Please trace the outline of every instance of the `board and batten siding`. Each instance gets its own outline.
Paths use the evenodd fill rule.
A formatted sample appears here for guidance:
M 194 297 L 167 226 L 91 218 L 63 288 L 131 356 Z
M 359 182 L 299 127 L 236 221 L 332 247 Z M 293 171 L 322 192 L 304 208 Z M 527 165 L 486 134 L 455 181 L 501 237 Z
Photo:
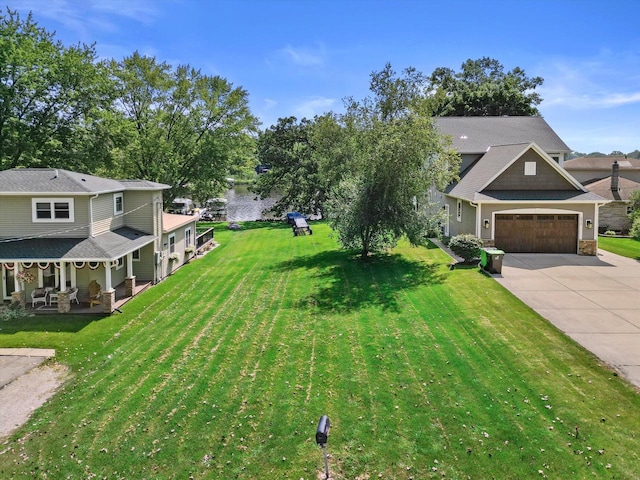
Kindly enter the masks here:
M 511 165 L 497 178 L 487 186 L 484 190 L 488 191 L 537 190 L 575 190 L 575 186 L 570 183 L 555 169 L 535 152 L 530 150 Z M 525 162 L 535 162 L 536 168 L 535 175 L 525 175 Z
M 87 237 L 89 233 L 89 213 L 88 208 L 89 197 L 64 195 L 59 197 L 65 199 L 72 198 L 74 205 L 73 209 L 74 221 L 70 222 L 49 221 L 33 222 L 32 199 L 55 199 L 56 195 L 47 194 L 35 196 L 0 196 L 0 231 L 3 237 L 18 237 L 35 236 L 46 234 L 50 237 Z

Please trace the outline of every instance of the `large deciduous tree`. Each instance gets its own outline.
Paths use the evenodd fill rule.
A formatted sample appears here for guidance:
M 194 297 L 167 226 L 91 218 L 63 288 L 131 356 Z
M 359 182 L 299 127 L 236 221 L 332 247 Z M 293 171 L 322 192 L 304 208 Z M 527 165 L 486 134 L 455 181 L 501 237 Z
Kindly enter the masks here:
M 344 130 L 338 123 L 335 114 L 328 114 L 309 120 L 305 118 L 299 121 L 294 117 L 280 118 L 277 123 L 262 133 L 258 140 L 257 154 L 261 163 L 270 165 L 271 169 L 266 173 L 261 175 L 252 190 L 264 198 L 276 192 L 280 198 L 271 209 L 277 214 L 282 214 L 286 211 L 296 210 L 306 214 L 325 216 L 328 192 L 335 179 L 346 167 L 346 156 L 344 152 Z
M 126 146 L 120 153 L 120 161 L 123 173 L 127 176 L 139 177 L 171 185 L 171 189 L 164 201 L 170 202 L 173 197 L 188 195 L 201 202 L 221 191 L 226 185 L 226 178 L 231 167 L 253 153 L 258 121 L 249 110 L 247 92 L 219 76 L 207 76 L 187 65 L 173 68 L 168 64 L 136 52 L 120 62 L 112 62 L 111 67 L 118 86 L 118 98 L 115 108 L 125 123 L 119 127 L 128 141 Z
M 469 59 L 463 63 L 459 72 L 443 67 L 436 69 L 429 78 L 427 105 L 432 115 L 437 116 L 488 116 L 519 115 L 524 116 L 539 115 L 537 107 L 543 100 L 534 90 L 543 83 L 542 77 L 527 77 L 524 71 L 519 66 L 505 73 L 502 64 L 497 60 L 484 57 L 476 60 Z
M 54 35 L 37 26 L 31 15 L 23 20 L 18 14 L 7 9 L 6 15 L 0 15 L 0 169 L 19 167 L 43 167 L 56 166 L 87 171 L 108 158 L 110 146 L 104 127 L 104 110 L 110 103 L 113 90 L 104 64 L 97 61 L 94 46 L 80 45 L 66 47 L 54 39 Z
M 443 189 L 455 178 L 459 163 L 459 156 L 438 132 L 430 118 L 416 111 L 420 78 L 413 69 L 406 69 L 403 76 L 397 76 L 388 63 L 383 71 L 372 73 L 370 87 L 374 97 L 359 102 L 348 99 L 347 112 L 342 119 L 352 157 L 350 172 L 334 187 L 329 203 L 330 223 L 343 247 L 359 249 L 363 259 L 373 252 L 392 247 L 403 235 L 414 245 L 423 244 L 436 210 L 429 200 L 429 192 L 433 189 Z

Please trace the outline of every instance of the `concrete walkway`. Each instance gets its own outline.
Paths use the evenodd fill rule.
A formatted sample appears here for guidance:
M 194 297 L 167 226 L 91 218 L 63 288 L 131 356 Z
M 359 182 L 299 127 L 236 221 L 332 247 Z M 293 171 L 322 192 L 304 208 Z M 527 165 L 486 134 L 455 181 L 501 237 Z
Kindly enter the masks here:
M 51 349 L 15 348 L 0 348 L 0 389 L 25 373 L 39 365 L 45 360 L 50 357 L 55 356 L 55 350 Z
M 573 339 L 621 373 L 633 383 L 640 387 L 640 262 L 600 250 L 597 256 L 583 256 L 567 254 L 506 254 L 503 261 L 502 274 L 492 276 L 507 289 Z

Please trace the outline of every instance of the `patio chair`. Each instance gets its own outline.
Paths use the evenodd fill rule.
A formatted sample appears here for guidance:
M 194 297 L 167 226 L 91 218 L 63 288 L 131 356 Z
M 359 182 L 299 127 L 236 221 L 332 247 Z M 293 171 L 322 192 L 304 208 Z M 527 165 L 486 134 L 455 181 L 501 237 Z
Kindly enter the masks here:
M 78 292 L 78 288 L 76 287 L 74 287 L 69 290 L 69 302 L 71 303 L 74 301 L 77 303 L 75 304 L 79 304 L 79 301 L 77 297 Z
M 35 308 L 35 305 L 39 303 L 44 303 L 42 304 L 47 305 L 47 296 L 48 292 L 43 288 L 36 288 L 38 289 L 34 289 L 31 293 L 32 303 L 32 308 Z
M 100 305 L 102 302 L 102 298 L 101 286 L 93 279 L 89 284 L 89 306 L 92 307 L 95 305 Z

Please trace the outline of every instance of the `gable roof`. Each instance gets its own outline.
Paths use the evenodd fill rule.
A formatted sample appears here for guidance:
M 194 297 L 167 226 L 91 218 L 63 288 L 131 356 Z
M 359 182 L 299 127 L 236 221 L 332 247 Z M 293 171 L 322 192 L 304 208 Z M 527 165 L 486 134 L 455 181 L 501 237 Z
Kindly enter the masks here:
M 564 164 L 564 168 L 568 170 L 586 170 L 611 171 L 612 165 L 617 159 L 620 170 L 636 170 L 640 169 L 640 159 L 633 159 L 625 158 L 625 156 L 603 156 L 598 157 L 580 157 L 569 160 L 565 160 Z
M 473 202 L 511 200 L 515 201 L 564 200 L 571 199 L 575 201 L 593 201 L 604 200 L 597 195 L 589 193 L 580 183 L 564 170 L 539 147 L 534 143 L 518 143 L 520 144 L 495 146 L 489 148 L 488 152 L 463 173 L 459 181 L 448 188 L 445 193 L 453 197 Z M 527 191 L 519 190 L 482 192 L 508 168 L 529 150 L 533 150 L 557 172 L 559 176 L 563 177 L 575 190 L 561 191 Z
M 607 177 L 586 185 L 588 191 L 596 194 L 608 200 L 619 201 L 629 201 L 632 193 L 637 190 L 640 190 L 640 183 L 623 177 L 618 177 L 618 183 L 619 189 L 616 193 L 611 190 L 611 176 Z
M 61 169 L 45 168 L 16 168 L 0 171 L 0 195 L 56 194 L 79 195 L 90 195 L 127 190 L 161 190 L 171 188 L 167 185 L 144 180 L 115 180 Z
M 476 154 L 485 153 L 490 146 L 533 142 L 546 152 L 570 152 L 570 149 L 551 128 L 543 118 L 538 116 L 505 116 L 501 117 L 439 117 L 434 119 L 437 127 L 441 133 L 451 136 L 454 147 L 462 154 Z

